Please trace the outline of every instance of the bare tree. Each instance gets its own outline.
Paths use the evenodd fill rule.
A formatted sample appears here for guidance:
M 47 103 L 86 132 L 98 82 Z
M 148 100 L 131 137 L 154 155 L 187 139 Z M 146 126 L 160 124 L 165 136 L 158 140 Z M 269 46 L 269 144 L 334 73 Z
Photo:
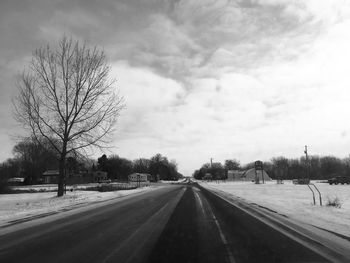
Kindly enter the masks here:
M 19 95 L 14 99 L 15 117 L 37 139 L 44 137 L 57 152 L 59 157 L 59 167 L 58 196 L 62 196 L 64 192 L 65 168 L 66 156 L 71 153 L 79 151 L 93 146 L 104 147 L 108 141 L 108 136 L 112 131 L 120 112 L 124 105 L 121 97 L 115 92 L 114 81 L 109 79 L 110 66 L 106 63 L 106 57 L 103 51 L 99 51 L 96 47 L 91 48 L 63 36 L 57 48 L 53 49 L 48 45 L 35 51 L 29 68 L 18 79 Z

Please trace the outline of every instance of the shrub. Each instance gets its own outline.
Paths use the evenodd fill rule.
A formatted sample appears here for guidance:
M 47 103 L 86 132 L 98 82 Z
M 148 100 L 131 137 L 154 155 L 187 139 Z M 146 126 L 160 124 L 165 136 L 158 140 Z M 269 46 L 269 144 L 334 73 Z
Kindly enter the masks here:
M 337 197 L 333 197 L 333 198 L 328 197 L 327 200 L 327 201 L 326 205 L 329 206 L 335 207 L 337 208 L 341 208 L 342 204 L 341 200 Z

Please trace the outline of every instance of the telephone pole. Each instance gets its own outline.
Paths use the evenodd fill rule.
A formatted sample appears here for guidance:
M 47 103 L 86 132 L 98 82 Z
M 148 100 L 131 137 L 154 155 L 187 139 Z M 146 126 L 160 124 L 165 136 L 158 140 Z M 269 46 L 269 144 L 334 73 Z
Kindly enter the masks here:
M 305 145 L 305 149 L 304 152 L 306 156 L 306 162 L 307 174 L 307 178 L 311 179 L 310 178 L 310 171 L 309 158 L 308 154 L 307 145 Z

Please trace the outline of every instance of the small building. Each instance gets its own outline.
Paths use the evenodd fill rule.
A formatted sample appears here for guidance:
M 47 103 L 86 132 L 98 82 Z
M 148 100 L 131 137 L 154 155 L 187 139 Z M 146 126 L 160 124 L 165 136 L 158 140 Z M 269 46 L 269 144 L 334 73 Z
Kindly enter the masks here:
M 228 171 L 228 180 L 233 181 L 254 181 L 256 176 L 258 177 L 259 181 L 263 181 L 262 180 L 266 181 L 270 181 L 272 180 L 269 176 L 265 170 L 259 170 L 255 172 L 255 168 L 251 168 L 251 169 L 245 171 L 231 170 Z
M 58 183 L 59 173 L 59 171 L 57 170 L 46 170 L 43 174 L 44 181 L 42 181 L 46 184 L 53 184 Z
M 108 180 L 107 172 L 101 171 L 96 171 L 92 172 L 92 181 L 95 183 L 102 182 Z
M 26 178 L 18 177 L 11 177 L 13 178 L 9 178 L 7 181 L 8 185 L 13 186 L 17 186 L 24 185 L 25 179 Z
M 147 180 L 151 182 L 154 182 L 159 181 L 159 175 L 156 175 L 146 174 L 147 176 Z
M 227 180 L 232 181 L 236 181 L 243 180 L 245 171 L 233 170 L 228 170 L 227 175 Z
M 128 176 L 129 181 L 134 182 L 146 182 L 151 180 L 148 180 L 152 178 L 152 176 L 148 174 L 138 173 L 133 173 Z

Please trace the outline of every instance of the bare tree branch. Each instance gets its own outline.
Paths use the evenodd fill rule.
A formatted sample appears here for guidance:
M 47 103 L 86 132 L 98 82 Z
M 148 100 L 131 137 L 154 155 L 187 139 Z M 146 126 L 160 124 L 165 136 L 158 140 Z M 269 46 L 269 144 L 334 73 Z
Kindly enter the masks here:
M 51 49 L 49 45 L 44 48 L 40 48 L 35 51 L 29 69 L 18 78 L 18 86 L 19 92 L 14 101 L 15 118 L 28 129 L 34 138 L 45 138 L 58 153 L 60 157 L 60 182 L 63 183 L 65 158 L 68 153 L 76 153 L 80 150 L 84 151 L 88 147 L 100 147 L 107 146 L 108 138 L 112 131 L 120 112 L 124 108 L 123 100 L 116 92 L 114 86 L 115 82 L 109 80 L 110 67 L 107 63 L 105 54 L 96 48 L 88 48 L 85 43 L 81 45 L 76 41 L 63 37 L 56 49 Z M 62 188 L 59 183 L 58 195 L 62 195 L 60 192 Z

